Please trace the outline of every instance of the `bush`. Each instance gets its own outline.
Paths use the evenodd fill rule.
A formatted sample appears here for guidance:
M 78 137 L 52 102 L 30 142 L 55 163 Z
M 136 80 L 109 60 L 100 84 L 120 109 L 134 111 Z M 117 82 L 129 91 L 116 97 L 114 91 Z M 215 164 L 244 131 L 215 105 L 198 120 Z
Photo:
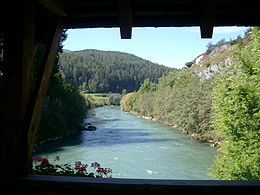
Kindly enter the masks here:
M 133 112 L 135 111 L 133 107 L 136 100 L 137 94 L 136 92 L 131 92 L 133 93 L 129 93 L 125 95 L 124 95 L 120 102 L 121 108 L 124 111 L 128 111 L 128 112 L 132 111 Z
M 214 114 L 214 127 L 225 137 L 225 141 L 221 146 L 219 153 L 212 169 L 212 174 L 219 179 L 233 179 L 237 180 L 241 179 L 246 180 L 260 180 L 260 144 L 259 140 L 260 130 L 260 64 L 260 29 L 255 28 L 252 32 L 251 37 L 251 41 L 248 46 L 241 48 L 236 54 L 233 66 L 228 67 L 226 71 L 220 75 L 217 81 L 217 85 L 214 91 L 213 106 Z

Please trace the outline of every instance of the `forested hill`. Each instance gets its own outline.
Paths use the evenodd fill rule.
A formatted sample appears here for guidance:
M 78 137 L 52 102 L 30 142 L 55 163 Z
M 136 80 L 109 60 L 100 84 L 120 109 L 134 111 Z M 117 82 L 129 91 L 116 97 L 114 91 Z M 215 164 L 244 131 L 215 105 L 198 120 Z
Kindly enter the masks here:
M 124 89 L 128 92 L 130 92 L 138 90 L 140 86 L 146 78 L 153 82 L 157 82 L 159 78 L 171 71 L 173 71 L 176 69 L 171 68 L 161 65 L 153 63 L 131 54 L 113 51 L 105 51 L 95 50 L 89 49 L 91 50 L 73 51 L 67 52 L 60 54 L 60 60 L 59 58 L 60 67 L 63 72 L 65 76 L 66 81 L 75 85 L 79 87 L 79 89 L 83 91 L 96 92 L 117 92 L 121 93 Z

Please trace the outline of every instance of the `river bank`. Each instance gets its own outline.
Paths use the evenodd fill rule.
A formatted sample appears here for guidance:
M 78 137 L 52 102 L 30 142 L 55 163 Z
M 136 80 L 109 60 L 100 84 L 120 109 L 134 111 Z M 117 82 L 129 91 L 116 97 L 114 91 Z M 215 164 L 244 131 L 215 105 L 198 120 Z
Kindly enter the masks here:
M 147 120 L 150 120 L 155 121 L 173 128 L 176 129 L 184 134 L 186 134 L 192 139 L 194 139 L 200 141 L 201 143 L 205 143 L 212 147 L 219 148 L 221 141 L 215 133 L 209 132 L 208 133 L 208 134 L 200 132 L 200 133 L 195 132 L 191 133 L 185 129 L 180 127 L 176 124 L 172 122 L 171 123 L 166 121 L 156 119 L 156 118 L 149 116 L 143 116 L 138 113 L 133 112 L 129 112 L 129 113 L 137 115 L 137 116 Z
M 50 138 L 39 141 L 38 141 L 34 144 L 33 153 L 34 153 L 38 152 L 40 147 L 46 145 L 54 143 L 59 141 L 68 137 L 76 134 L 80 132 L 82 130 L 78 129 L 80 130 L 76 130 L 69 132 L 67 132 L 67 133 L 63 135 Z

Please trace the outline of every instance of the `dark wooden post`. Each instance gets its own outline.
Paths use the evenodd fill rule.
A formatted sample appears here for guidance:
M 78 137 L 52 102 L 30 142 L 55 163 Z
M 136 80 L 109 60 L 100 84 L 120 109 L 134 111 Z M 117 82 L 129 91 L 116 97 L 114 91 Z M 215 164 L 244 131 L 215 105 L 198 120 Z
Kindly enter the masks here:
M 20 1 L 16 1 L 7 1 L 5 18 L 6 20 L 4 28 L 4 78 L 5 76 L 4 84 L 4 101 L 3 124 L 1 124 L 1 175 L 5 177 L 12 177 L 16 175 L 23 175 L 27 174 L 27 133 L 23 131 L 23 125 L 30 98 L 32 91 L 32 74 L 34 45 L 34 0 Z
M 204 1 L 203 5 L 200 7 L 202 7 L 201 14 L 201 25 L 200 23 L 201 38 L 212 38 L 214 26 L 215 24 L 215 12 L 217 1 L 215 0 L 207 0 L 209 1 Z
M 31 172 L 32 153 L 35 136 L 40 119 L 48 84 L 52 71 L 53 64 L 56 58 L 60 38 L 62 33 L 63 27 L 61 20 L 47 10 L 42 10 L 45 14 L 43 18 L 36 10 L 36 5 L 34 0 L 23 1 L 15 0 L 6 2 L 6 8 L 5 21 L 9 21 L 4 24 L 5 41 L 4 46 L 4 75 L 5 79 L 4 84 L 4 100 L 3 111 L 0 112 L 3 117 L 3 123 L 0 125 L 1 129 L 0 133 L 1 137 L 0 160 L 2 169 L 1 172 L 1 177 L 5 178 L 14 178 L 18 176 L 26 175 Z M 41 72 L 39 72 L 35 83 L 33 83 L 33 65 L 36 46 L 43 44 L 47 47 L 41 63 L 42 65 Z M 35 25 L 36 18 L 38 18 L 38 25 Z
M 132 35 L 132 17 L 131 0 L 120 0 L 118 1 L 119 17 L 120 30 L 121 38 L 124 39 L 131 39 Z

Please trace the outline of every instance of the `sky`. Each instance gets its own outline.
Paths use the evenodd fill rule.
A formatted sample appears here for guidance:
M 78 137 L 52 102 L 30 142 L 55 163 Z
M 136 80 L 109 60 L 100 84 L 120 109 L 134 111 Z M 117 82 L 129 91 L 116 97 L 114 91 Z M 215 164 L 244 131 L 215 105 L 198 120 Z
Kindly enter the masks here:
M 66 41 L 63 42 L 64 47 L 62 48 L 73 51 L 88 49 L 95 49 L 107 51 L 119 51 L 129 53 L 158 64 L 176 68 L 182 68 L 186 63 L 191 61 L 201 54 L 206 51 L 208 42 L 210 42 L 214 44 L 223 39 L 227 41 L 234 39 L 239 35 L 243 37 L 245 32 L 248 27 L 214 27 L 213 37 L 210 39 L 202 39 L 200 36 L 200 31 L 199 27 L 172 27 L 154 28 L 149 27 L 145 28 L 133 28 L 132 33 L 132 39 L 120 39 L 120 32 L 119 28 L 108 28 L 74 29 L 69 29 L 67 32 L 68 36 Z

